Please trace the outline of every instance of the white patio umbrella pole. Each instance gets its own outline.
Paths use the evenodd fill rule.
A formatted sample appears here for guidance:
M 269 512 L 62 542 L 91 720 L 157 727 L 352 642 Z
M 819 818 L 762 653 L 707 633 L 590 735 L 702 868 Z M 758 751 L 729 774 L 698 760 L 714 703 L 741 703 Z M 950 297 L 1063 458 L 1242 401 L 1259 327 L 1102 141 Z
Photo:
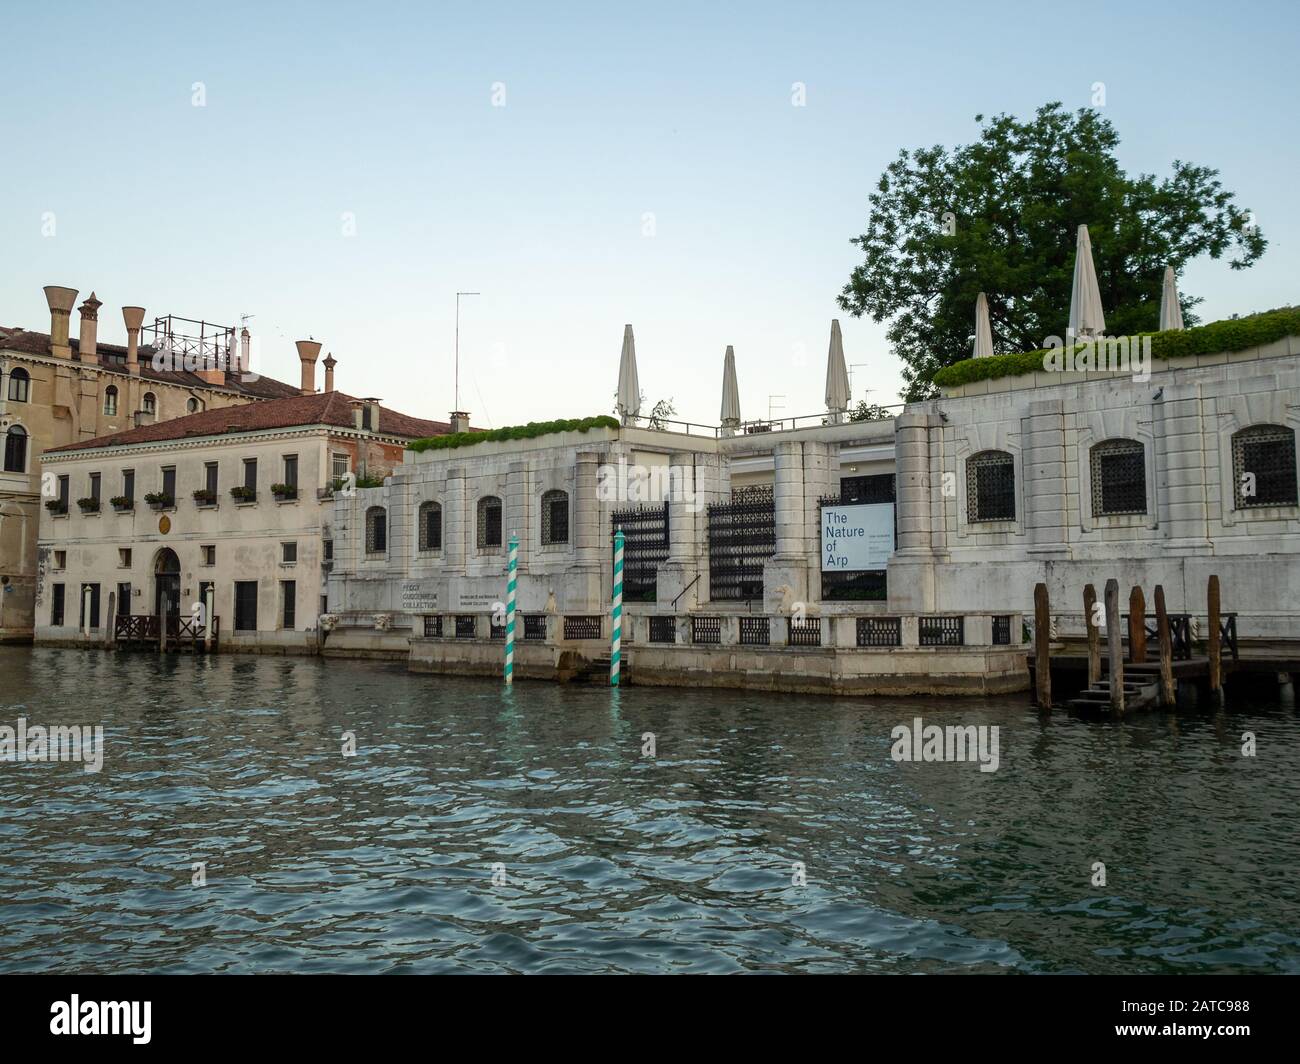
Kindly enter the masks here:
M 515 634 L 518 543 L 517 534 L 512 534 L 509 541 L 506 607 L 504 680 L 507 685 L 511 685 L 513 681 L 513 663 Z
M 1184 329 L 1183 317 L 1177 291 L 1175 274 L 1172 266 L 1167 266 L 1164 272 L 1160 310 L 1159 331 L 1180 331 Z
M 850 402 L 850 392 L 841 331 L 838 319 L 833 319 L 832 324 L 827 365 L 825 399 L 827 409 L 831 416 L 830 421 L 835 424 L 840 424 Z
M 632 325 L 626 324 L 624 334 L 620 362 L 617 397 L 617 406 L 623 425 L 633 425 L 640 409 L 640 389 L 636 363 L 635 346 Z
M 720 417 L 720 422 L 724 435 L 733 435 L 740 423 L 741 416 L 733 346 L 728 345 L 724 357 L 724 371 Z
M 1098 283 L 1093 258 L 1089 233 L 1086 225 L 1079 225 L 1077 232 L 1076 256 L 1074 268 L 1070 309 L 1067 331 L 1070 336 L 1090 338 L 1104 334 L 1105 324 Z
M 614 545 L 613 580 L 611 611 L 612 620 L 610 678 L 611 686 L 618 687 L 620 682 L 621 637 L 623 588 L 624 534 L 621 528 L 616 531 Z
M 993 348 L 987 298 L 985 292 L 981 292 L 977 295 L 974 358 L 990 357 L 994 354 Z

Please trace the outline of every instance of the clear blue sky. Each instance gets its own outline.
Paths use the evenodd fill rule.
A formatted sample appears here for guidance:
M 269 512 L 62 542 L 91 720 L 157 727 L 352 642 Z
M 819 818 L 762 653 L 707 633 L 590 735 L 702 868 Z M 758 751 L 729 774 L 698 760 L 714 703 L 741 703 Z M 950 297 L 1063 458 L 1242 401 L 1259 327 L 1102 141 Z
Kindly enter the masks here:
M 830 319 L 840 315 L 857 397 L 896 403 L 900 379 L 880 326 L 839 314 L 834 300 L 858 257 L 847 240 L 865 229 L 868 189 L 899 148 L 973 140 L 976 112 L 1027 115 L 1049 99 L 1086 107 L 1101 80 L 1127 169 L 1165 174 L 1176 157 L 1215 167 L 1262 227 L 1271 247 L 1256 268 L 1238 273 L 1208 259 L 1191 265 L 1180 281 L 1208 320 L 1294 302 L 1300 290 L 1300 229 L 1293 202 L 1300 166 L 1296 113 L 1297 4 L 967 3 L 403 4 L 8 4 L 4 16 L 4 67 L 0 82 L 0 324 L 45 329 L 44 283 L 98 291 L 103 339 L 122 342 L 121 304 L 234 324 L 243 312 L 262 341 L 260 371 L 297 381 L 293 340 L 313 335 L 339 358 L 338 387 L 422 416 L 443 417 L 451 407 L 454 291 L 482 291 L 462 307 L 462 403 L 484 426 L 605 412 L 612 406 L 623 323 L 635 324 L 641 381 L 649 401 L 671 395 L 682 417 L 716 423 L 725 345 L 735 345 L 744 416 L 765 415 L 773 393 L 787 415 L 819 411 Z M 807 106 L 791 106 L 791 83 L 807 84 Z M 193 82 L 205 83 L 206 107 L 191 106 Z M 55 212 L 56 236 L 41 236 L 43 212 Z M 356 236 L 342 236 L 344 211 L 355 215 Z M 491 106 L 496 82 L 504 83 L 506 107 Z

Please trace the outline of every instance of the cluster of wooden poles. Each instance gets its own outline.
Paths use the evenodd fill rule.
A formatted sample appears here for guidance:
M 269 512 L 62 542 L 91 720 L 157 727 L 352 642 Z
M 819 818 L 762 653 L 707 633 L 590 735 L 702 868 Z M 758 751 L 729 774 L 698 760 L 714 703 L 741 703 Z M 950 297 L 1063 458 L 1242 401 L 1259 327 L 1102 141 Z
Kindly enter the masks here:
M 1105 635 L 1110 705 L 1112 710 L 1123 713 L 1125 705 L 1123 634 L 1121 628 L 1118 581 L 1109 578 L 1104 589 L 1104 634 L 1098 624 L 1097 598 L 1094 586 L 1090 583 L 1083 588 L 1083 610 L 1087 634 L 1087 671 L 1089 687 L 1100 685 L 1102 678 L 1102 639 Z M 1048 589 L 1044 582 L 1035 585 L 1035 684 L 1038 705 L 1047 710 L 1052 706 L 1050 654 L 1051 630 L 1051 613 Z M 1162 707 L 1173 707 L 1177 701 L 1173 671 L 1173 642 L 1163 586 L 1155 585 L 1154 596 L 1159 665 L 1159 702 Z M 1214 704 L 1222 704 L 1222 646 L 1220 588 L 1218 575 L 1210 575 L 1207 589 L 1208 625 L 1207 639 L 1208 685 Z M 1146 664 L 1147 658 L 1146 602 L 1141 586 L 1133 586 L 1129 596 L 1128 632 L 1129 660 L 1130 664 Z

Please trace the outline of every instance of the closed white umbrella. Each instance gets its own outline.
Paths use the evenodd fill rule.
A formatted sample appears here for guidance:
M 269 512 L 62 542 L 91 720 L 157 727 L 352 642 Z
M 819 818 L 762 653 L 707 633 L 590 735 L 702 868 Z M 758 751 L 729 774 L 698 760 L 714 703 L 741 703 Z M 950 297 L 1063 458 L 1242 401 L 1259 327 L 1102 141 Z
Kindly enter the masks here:
M 984 291 L 977 295 L 974 358 L 991 357 L 994 353 L 987 299 Z
M 836 318 L 832 323 L 828 355 L 825 392 L 826 409 L 832 414 L 832 423 L 839 423 L 842 415 L 848 407 L 850 399 L 850 390 L 841 331 L 839 322 Z
M 1183 319 L 1176 284 L 1175 274 L 1172 266 L 1167 266 L 1164 272 L 1160 310 L 1159 325 L 1159 331 L 1180 330 L 1184 329 Z
M 1098 282 L 1093 261 L 1089 232 L 1086 225 L 1079 225 L 1077 233 L 1077 243 L 1068 327 L 1068 333 L 1075 336 L 1090 337 L 1104 334 L 1105 324 Z
M 624 332 L 619 371 L 617 398 L 617 408 L 624 425 L 632 424 L 640 409 L 641 397 L 637 369 L 634 338 L 632 324 L 626 324 Z
M 739 426 L 741 415 L 733 347 L 728 344 L 725 354 L 720 418 L 723 427 L 731 433 Z

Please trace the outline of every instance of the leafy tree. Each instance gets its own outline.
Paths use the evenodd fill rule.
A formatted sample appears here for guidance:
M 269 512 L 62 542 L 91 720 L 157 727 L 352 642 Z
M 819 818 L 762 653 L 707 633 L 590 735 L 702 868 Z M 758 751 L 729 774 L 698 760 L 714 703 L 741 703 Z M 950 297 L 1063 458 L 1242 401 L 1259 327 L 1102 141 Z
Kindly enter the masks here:
M 843 310 L 890 323 L 887 334 L 904 367 L 906 400 L 933 394 L 932 375 L 940 368 L 972 355 L 975 304 L 979 290 L 987 294 L 995 354 L 1040 349 L 1049 335 L 1063 336 L 1067 325 L 1078 224 L 1088 224 L 1108 332 L 1116 336 L 1156 330 L 1164 266 L 1180 271 L 1186 262 L 1205 253 L 1216 260 L 1233 248 L 1232 269 L 1249 268 L 1268 246 L 1248 210 L 1234 206 L 1234 194 L 1223 189 L 1216 170 L 1175 160 L 1170 177 L 1125 174 L 1114 155 L 1119 138 L 1109 121 L 1087 108 L 1070 115 L 1059 103 L 1049 103 L 1025 123 L 1007 115 L 975 116 L 981 132 L 977 142 L 950 150 L 940 146 L 904 151 L 884 171 L 869 198 L 871 212 L 866 233 L 852 240 L 865 254 L 838 298 Z M 1202 299 L 1179 293 L 1187 326 L 1199 320 L 1189 312 Z
M 861 400 L 856 407 L 850 411 L 848 417 L 850 422 L 861 422 L 887 420 L 894 416 L 889 410 L 878 404 L 868 404 L 865 400 Z

